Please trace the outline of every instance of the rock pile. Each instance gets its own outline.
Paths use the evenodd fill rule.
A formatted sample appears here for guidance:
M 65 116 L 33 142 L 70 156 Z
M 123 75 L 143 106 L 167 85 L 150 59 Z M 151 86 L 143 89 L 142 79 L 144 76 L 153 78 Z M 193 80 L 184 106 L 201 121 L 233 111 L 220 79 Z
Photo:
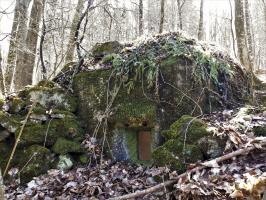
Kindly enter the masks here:
M 70 168 L 78 158 L 84 151 L 81 146 L 81 141 L 83 140 L 84 132 L 75 114 L 77 107 L 77 99 L 54 83 L 49 81 L 42 81 L 36 86 L 27 88 L 16 95 L 8 97 L 6 100 L 1 101 L 0 122 L 0 167 L 4 170 L 11 153 L 11 149 L 14 145 L 17 139 L 22 126 L 25 122 L 25 127 L 22 132 L 14 157 L 12 159 L 10 167 L 18 167 L 19 172 L 22 182 L 28 181 L 33 177 L 45 173 L 51 168 Z M 33 106 L 32 110 L 27 121 L 25 120 L 31 106 Z M 69 160 L 67 167 L 61 164 Z M 36 104 L 32 105 L 34 101 Z

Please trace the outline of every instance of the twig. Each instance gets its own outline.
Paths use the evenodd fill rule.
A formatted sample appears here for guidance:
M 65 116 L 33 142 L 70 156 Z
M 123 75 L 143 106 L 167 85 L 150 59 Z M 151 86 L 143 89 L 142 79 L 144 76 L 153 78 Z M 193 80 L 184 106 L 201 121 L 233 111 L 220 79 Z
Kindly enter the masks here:
M 36 102 L 34 102 L 29 110 L 27 115 L 24 121 L 19 133 L 17 138 L 15 142 L 15 144 L 13 148 L 9 159 L 4 172 L 3 176 L 4 178 L 8 170 L 10 164 L 13 158 L 18 144 L 22 135 L 24 129 L 31 113 L 32 113 L 33 108 L 36 106 Z
M 179 183 L 177 182 L 181 179 L 185 179 L 186 178 L 188 174 L 194 173 L 208 167 L 210 162 L 215 162 L 220 163 L 224 161 L 228 160 L 232 158 L 240 155 L 247 154 L 251 151 L 256 149 L 256 147 L 255 146 L 251 146 L 243 149 L 240 149 L 236 151 L 230 153 L 217 158 L 210 161 L 207 161 L 203 163 L 199 166 L 192 169 L 180 175 L 174 179 L 166 181 L 167 182 L 161 183 L 159 184 L 147 189 L 133 193 L 118 197 L 111 198 L 108 200 L 119 200 L 134 199 L 134 198 L 143 196 L 147 194 L 155 192 L 169 186 L 171 186 L 174 184 Z M 265 146 L 266 144 L 266 137 L 264 137 L 262 141 L 262 145 Z M 256 139 L 255 137 L 254 142 Z

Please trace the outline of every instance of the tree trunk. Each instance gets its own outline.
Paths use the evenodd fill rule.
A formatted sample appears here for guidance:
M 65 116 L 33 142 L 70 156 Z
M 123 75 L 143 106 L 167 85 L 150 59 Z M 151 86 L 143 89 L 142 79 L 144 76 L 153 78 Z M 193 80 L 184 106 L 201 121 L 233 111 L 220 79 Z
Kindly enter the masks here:
M 0 50 L 0 88 L 1 92 L 0 96 L 2 97 L 1 94 L 3 95 L 5 94 L 4 80 L 3 71 L 1 64 L 2 63 L 2 59 L 1 48 Z
M 160 20 L 159 29 L 159 33 L 162 33 L 163 31 L 164 22 L 165 14 L 165 0 L 161 0 L 160 13 Z
M 69 38 L 68 42 L 66 55 L 65 60 L 65 64 L 69 63 L 69 62 L 73 61 L 74 54 L 76 42 L 75 34 L 80 17 L 84 8 L 84 0 L 79 0 L 77 5 L 76 8 L 75 13 L 71 26 Z
M 14 84 L 16 90 L 22 89 L 24 86 L 32 84 L 33 72 L 35 62 L 37 45 L 39 29 L 40 29 L 41 16 L 43 9 L 43 5 L 42 0 L 34 0 L 32 6 L 29 22 L 29 25 L 26 38 L 25 40 L 23 49 L 19 49 L 19 51 L 17 55 L 18 56 L 16 64 L 16 71 L 15 75 Z
M 144 21 L 143 16 L 143 0 L 139 0 L 139 36 L 142 36 L 143 34 L 143 25 Z
M 182 4 L 181 1 L 182 0 L 177 0 L 178 13 L 179 21 L 179 29 L 182 30 L 183 30 L 183 21 L 182 12 L 182 8 L 184 4 L 185 0 L 184 0 Z
M 252 34 L 251 19 L 250 15 L 249 4 L 248 0 L 244 0 L 245 2 L 245 20 L 246 26 L 247 42 L 248 51 L 250 66 L 251 70 L 253 70 L 254 66 L 254 56 L 253 45 Z
M 1 171 L 1 167 L 0 170 L 0 200 L 4 200 L 5 199 L 4 194 L 4 188 L 3 179 Z
M 16 4 L 14 12 L 13 24 L 12 26 L 10 42 L 8 55 L 7 60 L 7 67 L 5 75 L 6 91 L 10 93 L 13 81 L 13 77 L 15 72 L 17 56 L 17 53 L 23 49 L 24 47 L 25 40 L 27 31 L 26 29 L 27 25 L 27 13 L 30 1 L 31 0 L 16 0 Z
M 248 57 L 248 49 L 246 43 L 245 24 L 244 11 L 244 7 L 243 0 L 235 0 L 235 29 L 237 42 L 238 52 L 238 56 L 241 63 L 247 70 L 251 72 L 251 69 Z
M 231 21 L 230 25 L 231 33 L 233 50 L 234 56 L 237 57 L 236 47 L 235 42 L 235 37 L 233 25 L 233 9 L 231 0 L 229 0 L 230 10 L 230 23 Z
M 200 9 L 200 18 L 199 23 L 198 36 L 198 40 L 203 40 L 203 22 L 204 8 L 204 0 L 201 0 Z

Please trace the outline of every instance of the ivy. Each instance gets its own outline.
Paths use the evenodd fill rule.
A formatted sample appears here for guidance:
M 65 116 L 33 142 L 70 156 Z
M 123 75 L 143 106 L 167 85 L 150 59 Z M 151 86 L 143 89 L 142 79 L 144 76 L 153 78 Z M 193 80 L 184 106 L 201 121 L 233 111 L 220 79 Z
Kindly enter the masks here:
M 121 76 L 124 83 L 123 84 L 127 89 L 128 93 L 134 88 L 137 81 L 146 81 L 148 88 L 151 88 L 155 83 L 157 79 L 159 72 L 159 68 L 161 60 L 168 57 L 185 57 L 190 60 L 196 65 L 192 73 L 192 76 L 197 83 L 204 84 L 210 80 L 218 86 L 219 84 L 219 75 L 224 74 L 231 76 L 233 75 L 233 71 L 231 70 L 229 65 L 224 61 L 218 59 L 214 56 L 205 54 L 205 52 L 200 50 L 192 45 L 186 44 L 186 41 L 181 39 L 177 37 L 162 38 L 160 41 L 154 41 L 136 47 L 131 50 L 126 52 L 127 53 L 122 52 L 118 54 L 111 54 L 107 55 L 102 59 L 102 63 L 105 64 L 107 63 L 112 65 L 114 69 L 116 75 Z

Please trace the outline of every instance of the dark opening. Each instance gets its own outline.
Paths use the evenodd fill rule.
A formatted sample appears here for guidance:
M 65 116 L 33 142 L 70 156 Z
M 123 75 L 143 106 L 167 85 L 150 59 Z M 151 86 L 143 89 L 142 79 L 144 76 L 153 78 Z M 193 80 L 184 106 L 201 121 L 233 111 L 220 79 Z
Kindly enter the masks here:
M 151 132 L 149 131 L 140 131 L 138 134 L 138 154 L 139 160 L 141 160 L 146 161 L 151 160 Z

